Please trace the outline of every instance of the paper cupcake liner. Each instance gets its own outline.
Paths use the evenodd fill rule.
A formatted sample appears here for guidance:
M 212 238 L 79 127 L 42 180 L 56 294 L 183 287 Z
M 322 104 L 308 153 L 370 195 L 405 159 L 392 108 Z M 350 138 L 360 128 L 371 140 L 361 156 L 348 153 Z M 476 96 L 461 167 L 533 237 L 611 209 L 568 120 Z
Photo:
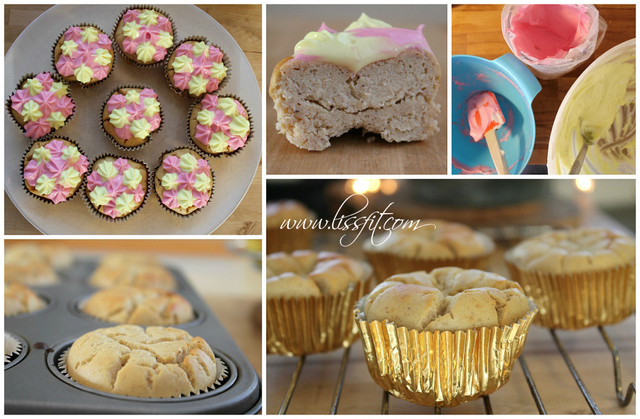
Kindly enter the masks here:
M 566 329 L 573 330 L 602 325 L 612 324 L 620 322 L 635 312 L 635 263 L 615 268 L 592 271 L 563 274 L 552 274 L 541 272 L 521 270 L 511 262 L 506 261 L 513 280 L 521 284 L 526 294 L 533 299 L 540 309 L 540 313 L 536 318 L 535 323 L 548 328 Z
M 162 105 L 158 99 L 161 121 L 159 127 L 155 130 L 149 133 L 146 141 L 139 145 L 132 147 L 125 147 L 118 143 L 114 136 L 110 135 L 105 129 L 104 124 L 103 113 L 108 101 L 119 89 L 128 88 L 142 89 L 147 88 L 153 90 L 153 88 L 144 84 L 129 84 L 116 87 L 107 95 L 100 112 L 100 123 L 101 129 L 105 136 L 111 139 L 112 143 L 119 149 L 125 151 L 137 151 L 149 144 L 153 139 L 152 135 L 157 134 L 163 128 L 164 120 L 165 120 Z
M 171 52 L 167 56 L 164 62 L 164 70 L 165 78 L 170 88 L 177 94 L 183 97 L 191 99 L 200 99 L 205 95 L 200 96 L 196 96 L 189 94 L 188 90 L 180 90 L 175 87 L 171 81 L 168 71 L 168 64 L 176 48 L 183 43 L 189 41 L 204 42 L 208 45 L 218 48 L 223 55 L 223 59 L 222 61 L 227 70 L 225 78 L 220 82 L 217 89 L 212 92 L 204 93 L 216 94 L 222 90 L 227 83 L 232 74 L 231 63 L 227 54 L 216 44 L 209 42 L 206 37 L 200 36 L 191 36 L 180 41 L 179 43 L 175 44 Z
M 266 250 L 268 254 L 279 252 L 284 252 L 291 253 L 296 250 L 305 249 L 312 249 L 315 233 L 313 229 L 297 229 L 293 230 L 281 229 L 279 227 L 267 227 L 266 232 Z
M 143 68 L 154 68 L 162 66 L 167 56 L 170 56 L 176 43 L 177 37 L 177 31 L 176 26 L 172 18 L 165 11 L 150 5 L 135 5 L 128 7 L 122 11 L 116 20 L 113 27 L 111 38 L 113 41 L 113 47 L 124 60 L 136 66 Z M 146 64 L 140 63 L 127 56 L 116 39 L 116 32 L 119 23 L 128 10 L 132 9 L 149 9 L 161 14 L 167 18 L 171 24 L 173 40 L 173 45 L 168 49 L 164 59 L 155 63 Z
M 266 316 L 267 342 L 267 353 L 294 356 L 316 353 L 328 352 L 341 347 L 348 347 L 357 339 L 358 331 L 353 319 L 352 311 L 355 304 L 369 290 L 372 280 L 372 275 L 368 278 L 351 284 L 348 289 L 339 293 L 317 297 L 297 298 L 267 298 Z
M 51 60 L 54 71 L 57 75 L 63 79 L 63 81 L 71 86 L 79 86 L 84 89 L 93 87 L 98 85 L 102 83 L 108 79 L 113 73 L 116 64 L 115 53 L 115 43 L 112 37 L 110 36 L 97 25 L 92 23 L 82 23 L 67 26 L 60 34 L 56 39 L 52 49 L 52 55 Z M 96 28 L 102 33 L 108 36 L 111 41 L 112 47 L 113 52 L 112 57 L 111 69 L 106 77 L 102 79 L 92 83 L 85 84 L 78 81 L 67 81 L 58 71 L 56 67 L 56 63 L 55 54 L 56 47 L 60 39 L 69 28 L 74 27 L 85 27 L 90 26 Z
M 22 156 L 21 162 L 20 175 L 22 179 L 22 184 L 23 190 L 32 196 L 40 200 L 49 204 L 56 205 L 52 200 L 39 195 L 32 192 L 27 186 L 26 180 L 24 179 L 25 159 L 32 147 L 38 142 L 42 142 L 56 140 L 64 140 L 74 145 L 78 149 L 79 153 L 86 157 L 86 155 L 78 144 L 67 137 L 57 135 L 48 137 L 45 139 L 37 139 L 32 141 Z M 73 193 L 64 201 L 58 204 L 62 204 L 70 201 L 76 196 L 81 189 L 85 187 L 86 177 L 86 173 L 82 175 L 82 180 Z
M 250 130 L 245 144 L 241 147 L 229 153 L 214 153 L 203 149 L 204 145 L 191 136 L 190 123 L 192 114 L 195 107 L 196 106 L 201 103 L 202 99 L 200 99 L 196 102 L 192 103 L 189 110 L 186 130 L 187 136 L 193 144 L 204 153 L 217 158 L 223 157 L 221 156 L 231 157 L 241 153 L 253 137 L 254 133 L 253 124 L 253 116 L 243 100 L 232 94 L 227 94 L 225 95 L 215 95 L 221 97 L 233 98 L 242 104 L 247 113 L 247 118 L 250 125 Z
M 122 158 L 135 162 L 144 166 L 147 173 L 147 186 L 145 195 L 140 206 L 125 216 L 113 218 L 104 214 L 97 210 L 91 202 L 89 194 L 88 182 L 86 182 L 82 196 L 85 205 L 91 214 L 95 217 L 105 221 L 116 223 L 128 220 L 145 206 L 146 203 L 150 194 L 150 187 L 151 173 L 149 167 L 144 161 L 129 157 L 118 156 L 114 154 L 104 153 L 94 158 L 94 159 L 90 164 L 91 173 L 87 172 L 87 177 L 92 173 L 94 164 L 105 157 Z
M 22 351 L 23 347 L 21 342 L 15 337 L 11 334 L 6 332 L 4 334 L 4 362 L 5 366 L 10 363 L 19 356 Z
M 156 398 L 159 399 L 183 399 L 201 394 L 204 394 L 214 390 L 222 384 L 223 380 L 227 378 L 229 374 L 228 366 L 219 358 L 215 357 L 216 364 L 218 373 L 214 382 L 210 386 L 203 390 L 199 390 L 198 393 L 192 393 L 186 396 L 182 395 L 176 397 L 164 398 Z M 66 362 L 67 356 L 71 346 L 63 351 L 56 362 L 56 367 L 64 377 L 75 383 L 84 387 L 91 388 L 87 386 L 80 384 L 71 377 L 67 370 Z M 125 396 L 143 400 L 148 400 L 149 398 L 130 396 Z M 121 395 L 117 393 L 106 393 L 109 394 Z
M 207 157 L 202 155 L 199 148 L 192 146 L 178 146 L 166 151 L 162 153 L 153 172 L 152 181 L 153 181 L 152 188 L 155 192 L 155 194 L 158 198 L 160 207 L 174 215 L 184 218 L 188 218 L 199 212 L 209 204 L 213 196 L 215 187 L 215 172 L 211 169 L 212 182 L 211 189 L 211 193 L 206 205 L 200 208 L 197 208 L 188 214 L 182 214 L 175 211 L 163 204 L 161 197 L 157 190 L 155 181 L 157 170 L 162 166 L 163 156 L 178 150 L 184 149 L 188 149 L 195 152 L 203 159 L 208 161 Z
M 493 393 L 509 380 L 515 361 L 522 353 L 529 327 L 538 310 L 533 302 L 529 302 L 530 311 L 517 322 L 509 326 L 452 331 L 420 332 L 402 327 L 398 328 L 393 322 L 366 321 L 363 309 L 366 297 L 358 301 L 354 314 L 361 338 L 370 375 L 377 384 L 396 397 L 424 406 L 452 407 Z
M 13 114 L 11 106 L 11 98 L 21 87 L 27 79 L 35 77 L 38 73 L 28 73 L 21 78 L 17 85 L 16 89 L 10 94 L 5 103 L 5 109 L 18 128 L 25 134 L 25 138 L 32 138 L 26 137 L 26 128 L 20 124 Z M 66 119 L 64 125 L 54 130 L 53 127 L 49 133 L 41 137 L 36 138 L 36 140 L 43 140 L 48 138 L 54 134 L 54 133 L 68 124 L 75 115 L 77 108 L 76 104 L 70 93 L 67 93 L 66 97 L 69 97 L 74 105 L 72 113 Z M 70 84 L 57 75 L 48 71 L 44 71 L 44 73 L 48 73 L 56 82 L 61 82 L 70 87 Z
M 393 275 L 424 270 L 429 272 L 437 268 L 453 266 L 465 269 L 484 269 L 493 253 L 493 251 L 476 256 L 450 258 L 428 259 L 411 258 L 400 256 L 391 253 L 364 251 L 367 259 L 374 269 L 378 282 L 383 281 Z

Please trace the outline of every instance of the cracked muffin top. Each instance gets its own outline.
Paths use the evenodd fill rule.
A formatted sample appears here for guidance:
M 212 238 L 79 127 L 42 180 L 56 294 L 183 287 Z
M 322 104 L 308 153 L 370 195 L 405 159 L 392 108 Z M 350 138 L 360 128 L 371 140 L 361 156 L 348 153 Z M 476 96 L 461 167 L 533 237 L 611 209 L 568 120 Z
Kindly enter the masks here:
M 187 322 L 193 320 L 194 316 L 192 305 L 184 298 L 173 292 L 160 289 L 136 286 L 118 286 L 113 288 L 103 289 L 93 294 L 82 307 L 82 311 L 92 316 L 109 322 L 142 325 L 173 325 Z
M 32 289 L 25 285 L 18 283 L 13 282 L 9 283 L 5 283 L 4 292 L 4 316 L 11 316 L 24 313 L 29 313 L 37 311 L 45 307 L 48 304 L 36 294 Z
M 493 251 L 495 246 L 490 237 L 483 233 L 477 232 L 470 227 L 459 223 L 437 220 L 424 220 L 419 224 L 424 226 L 417 229 L 402 229 L 396 230 L 384 241 L 383 235 L 377 235 L 372 242 L 380 245 L 374 246 L 369 240 L 363 245 L 366 252 L 385 252 L 409 258 L 428 259 L 435 259 L 479 256 Z
M 197 394 L 214 384 L 218 374 L 215 356 L 208 344 L 200 337 L 193 337 L 185 331 L 176 328 L 153 326 L 146 329 L 132 325 L 121 325 L 115 327 L 100 329 L 87 333 L 75 341 L 67 355 L 67 370 L 73 380 L 88 387 L 105 392 L 135 397 L 154 398 L 165 398 L 186 396 L 192 393 Z
M 405 327 L 410 330 L 425 331 L 454 331 L 496 326 L 501 327 L 515 323 L 530 310 L 529 301 L 518 284 L 493 273 L 473 269 L 469 270 L 453 267 L 437 268 L 429 273 L 422 271 L 391 276 L 375 288 L 364 301 L 364 314 L 367 321 L 391 321 L 398 327 Z
M 89 281 L 90 285 L 100 288 L 107 288 L 122 285 L 130 285 L 150 287 L 172 290 L 176 289 L 176 283 L 173 275 L 152 256 L 144 254 L 135 254 L 113 253 L 106 256 L 102 259 L 100 264 L 90 277 Z
M 506 259 L 521 269 L 553 273 L 567 273 L 612 268 L 635 262 L 635 242 L 632 238 L 606 229 L 584 228 L 552 231 L 521 242 L 505 254 Z

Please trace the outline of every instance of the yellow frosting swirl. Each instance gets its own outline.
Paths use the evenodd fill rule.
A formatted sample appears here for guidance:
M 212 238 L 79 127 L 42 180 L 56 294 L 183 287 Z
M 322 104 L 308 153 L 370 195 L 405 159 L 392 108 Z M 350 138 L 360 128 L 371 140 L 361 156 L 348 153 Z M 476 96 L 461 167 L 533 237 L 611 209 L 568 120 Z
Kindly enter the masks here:
M 81 38 L 83 42 L 88 43 L 92 43 L 98 41 L 99 30 L 93 27 L 86 27 L 81 33 Z
M 212 152 L 219 153 L 225 152 L 228 146 L 228 139 L 230 138 L 221 131 L 218 131 L 212 134 L 209 142 L 209 146 Z
M 189 93 L 193 95 L 198 96 L 206 93 L 206 87 L 209 81 L 201 75 L 196 76 L 192 76 L 189 82 Z
M 154 116 L 160 112 L 159 102 L 154 98 L 145 98 L 144 101 L 144 105 L 146 108 L 144 114 L 145 116 L 150 117 Z
M 24 89 L 28 89 L 30 95 L 33 96 L 37 95 L 43 88 L 43 87 L 39 80 L 38 80 L 34 78 L 30 79 L 27 79 L 23 85 L 22 88 Z
M 93 70 L 89 67 L 82 63 L 80 66 L 75 69 L 74 70 L 74 75 L 79 82 L 83 83 L 87 83 L 92 79 L 93 75 Z
M 33 158 L 41 164 L 44 160 L 44 162 L 48 162 L 51 158 L 50 150 L 49 150 L 43 146 L 40 147 L 34 151 Z
M 112 60 L 112 55 L 108 50 L 100 48 L 99 48 L 94 51 L 94 61 L 98 64 L 102 66 L 105 66 L 110 64 Z
M 145 119 L 138 119 L 133 121 L 132 122 L 130 128 L 131 133 L 137 138 L 143 139 L 147 137 L 150 133 L 151 128 L 151 124 Z
M 204 192 L 208 191 L 211 187 L 211 179 L 208 177 L 206 173 L 201 173 L 196 175 L 195 181 L 193 185 L 196 190 L 200 192 Z
M 192 59 L 188 57 L 185 55 L 176 58 L 172 64 L 174 71 L 178 73 L 185 72 L 193 72 L 193 70 Z
M 126 102 L 127 104 L 131 104 L 132 102 L 138 104 L 140 103 L 140 95 L 138 91 L 132 89 L 127 92 L 125 96 Z
M 358 20 L 351 23 L 344 31 L 348 31 L 353 29 L 376 28 L 391 28 L 392 26 L 387 23 L 383 21 L 371 18 L 363 12 Z
M 68 86 L 65 84 L 61 82 L 53 82 L 50 90 L 55 93 L 56 98 L 60 98 L 68 94 Z
M 123 34 L 127 37 L 132 38 L 130 39 L 135 40 L 139 35 L 139 30 L 141 27 L 141 25 L 134 21 L 130 21 L 125 24 L 123 28 Z
M 192 172 L 197 166 L 197 159 L 192 155 L 188 153 L 185 153 L 180 157 L 180 161 L 179 166 L 182 172 Z
M 108 193 L 106 187 L 97 186 L 94 190 L 90 192 L 90 198 L 92 203 L 97 206 L 102 206 L 107 204 L 112 200 Z
M 177 192 L 177 201 L 181 208 L 186 209 L 193 205 L 193 201 L 194 201 L 192 193 L 190 190 L 183 189 Z
M 71 167 L 61 172 L 59 182 L 64 188 L 74 188 L 80 183 L 81 179 L 79 172 L 72 167 Z
M 140 170 L 134 168 L 130 168 L 125 170 L 123 174 L 123 184 L 131 189 L 135 189 L 139 185 L 142 180 L 142 176 Z
M 218 99 L 218 104 L 217 109 L 222 111 L 227 116 L 231 117 L 235 116 L 239 114 L 236 104 L 233 98 L 222 97 Z
M 118 174 L 118 170 L 113 166 L 113 162 L 105 160 L 98 165 L 98 174 L 102 177 L 103 181 L 116 177 Z
M 138 60 L 144 62 L 142 63 L 147 63 L 153 60 L 153 57 L 156 52 L 156 47 L 149 41 L 143 43 L 139 44 L 136 50 L 137 58 Z
M 196 42 L 193 46 L 192 50 L 194 55 L 195 56 L 199 56 L 203 54 L 204 53 L 206 58 L 207 57 L 209 56 L 208 49 L 209 49 L 207 45 L 203 42 Z
M 78 46 L 76 42 L 72 40 L 67 40 L 69 41 L 64 41 L 61 47 L 62 55 L 68 56 L 72 55 L 72 53 L 77 51 Z
M 218 63 L 214 62 L 213 64 L 212 62 L 212 68 L 211 70 L 214 77 L 219 80 L 222 81 L 226 76 L 227 69 L 222 62 Z
M 134 195 L 125 193 L 123 193 L 116 199 L 115 204 L 115 209 L 122 214 L 126 214 L 134 210 L 136 204 L 134 199 Z
M 206 109 L 204 109 L 197 113 L 197 120 L 199 124 L 207 126 L 211 126 L 215 113 Z
M 138 18 L 142 24 L 149 26 L 157 25 L 158 21 L 157 19 L 159 15 L 154 11 L 149 9 L 145 9 L 139 14 Z
M 23 117 L 25 122 L 32 121 L 36 121 L 43 116 L 42 112 L 40 111 L 38 103 L 33 100 L 29 100 L 23 107 L 21 114 Z
M 53 129 L 57 129 L 63 126 L 66 120 L 66 119 L 62 114 L 61 112 L 52 112 L 47 118 L 46 120 Z
M 129 119 L 130 113 L 129 115 L 124 107 L 120 109 L 114 109 L 109 116 L 109 122 L 117 128 L 122 128 L 126 125 L 130 125 Z
M 51 178 L 44 174 L 37 179 L 36 185 L 36 189 L 40 195 L 49 195 L 52 191 L 56 184 L 55 179 Z
M 162 177 L 161 181 L 162 183 L 162 187 L 167 190 L 172 190 L 177 189 L 178 185 L 177 180 L 177 174 L 175 173 L 167 173 Z
M 80 158 L 80 154 L 76 146 L 70 146 L 63 150 L 62 157 L 63 160 L 67 160 L 71 163 L 73 164 L 74 163 Z
M 240 115 L 238 115 L 233 117 L 231 122 L 229 126 L 231 134 L 235 136 L 243 137 L 249 132 L 250 128 L 250 124 L 248 120 Z
M 156 43 L 156 45 L 164 48 L 168 48 L 172 46 L 173 44 L 173 37 L 170 33 L 163 31 L 159 31 L 158 39 Z

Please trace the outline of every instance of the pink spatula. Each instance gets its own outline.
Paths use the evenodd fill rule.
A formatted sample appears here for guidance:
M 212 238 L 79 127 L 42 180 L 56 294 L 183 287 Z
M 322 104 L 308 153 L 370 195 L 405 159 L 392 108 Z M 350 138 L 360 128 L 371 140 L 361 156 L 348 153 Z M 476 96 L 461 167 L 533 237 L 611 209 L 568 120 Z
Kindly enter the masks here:
M 476 94 L 469 98 L 467 105 L 468 117 L 470 129 L 470 134 L 476 142 L 481 140 L 483 137 L 486 139 L 492 160 L 497 170 L 498 174 L 510 174 L 508 166 L 503 152 L 494 132 L 506 122 L 495 96 L 492 92 L 485 91 Z

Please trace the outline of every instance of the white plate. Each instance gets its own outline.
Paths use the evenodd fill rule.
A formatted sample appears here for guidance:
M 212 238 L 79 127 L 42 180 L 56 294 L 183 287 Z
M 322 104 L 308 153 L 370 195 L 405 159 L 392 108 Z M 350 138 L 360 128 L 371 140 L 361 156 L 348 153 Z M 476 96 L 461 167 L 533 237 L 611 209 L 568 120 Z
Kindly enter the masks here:
M 104 221 L 93 216 L 85 206 L 81 190 L 71 201 L 53 205 L 43 202 L 24 192 L 20 160 L 31 142 L 5 112 L 5 190 L 18 209 L 37 229 L 46 234 L 209 234 L 222 224 L 233 212 L 244 196 L 252 181 L 260 159 L 262 136 L 262 119 L 260 91 L 254 74 L 248 61 L 238 44 L 221 25 L 197 7 L 184 5 L 177 6 L 161 5 L 160 9 L 164 10 L 172 17 L 177 29 L 177 40 L 196 35 L 204 36 L 227 53 L 231 64 L 230 78 L 219 93 L 236 95 L 245 102 L 253 118 L 253 138 L 238 155 L 228 158 L 208 158 L 215 173 L 214 194 L 208 205 L 190 218 L 177 217 L 162 208 L 153 189 L 144 207 L 128 220 L 116 223 Z M 128 63 L 116 53 L 116 63 L 112 74 L 105 82 L 88 89 L 71 87 L 71 94 L 77 105 L 76 114 L 69 124 L 55 133 L 77 141 L 89 160 L 104 152 L 141 159 L 153 170 L 163 152 L 179 145 L 193 145 L 186 135 L 186 123 L 191 100 L 180 97 L 168 87 L 162 68 L 142 69 Z M 76 6 L 58 5 L 47 11 L 25 29 L 5 56 L 5 100 L 14 90 L 23 74 L 53 71 L 51 57 L 53 45 L 66 27 L 83 23 L 94 23 L 110 35 L 119 13 L 127 6 Z M 156 92 L 164 111 L 165 120 L 162 129 L 147 146 L 137 151 L 125 152 L 115 147 L 111 140 L 103 134 L 100 125 L 101 108 L 108 95 L 117 85 L 141 83 L 151 86 Z

